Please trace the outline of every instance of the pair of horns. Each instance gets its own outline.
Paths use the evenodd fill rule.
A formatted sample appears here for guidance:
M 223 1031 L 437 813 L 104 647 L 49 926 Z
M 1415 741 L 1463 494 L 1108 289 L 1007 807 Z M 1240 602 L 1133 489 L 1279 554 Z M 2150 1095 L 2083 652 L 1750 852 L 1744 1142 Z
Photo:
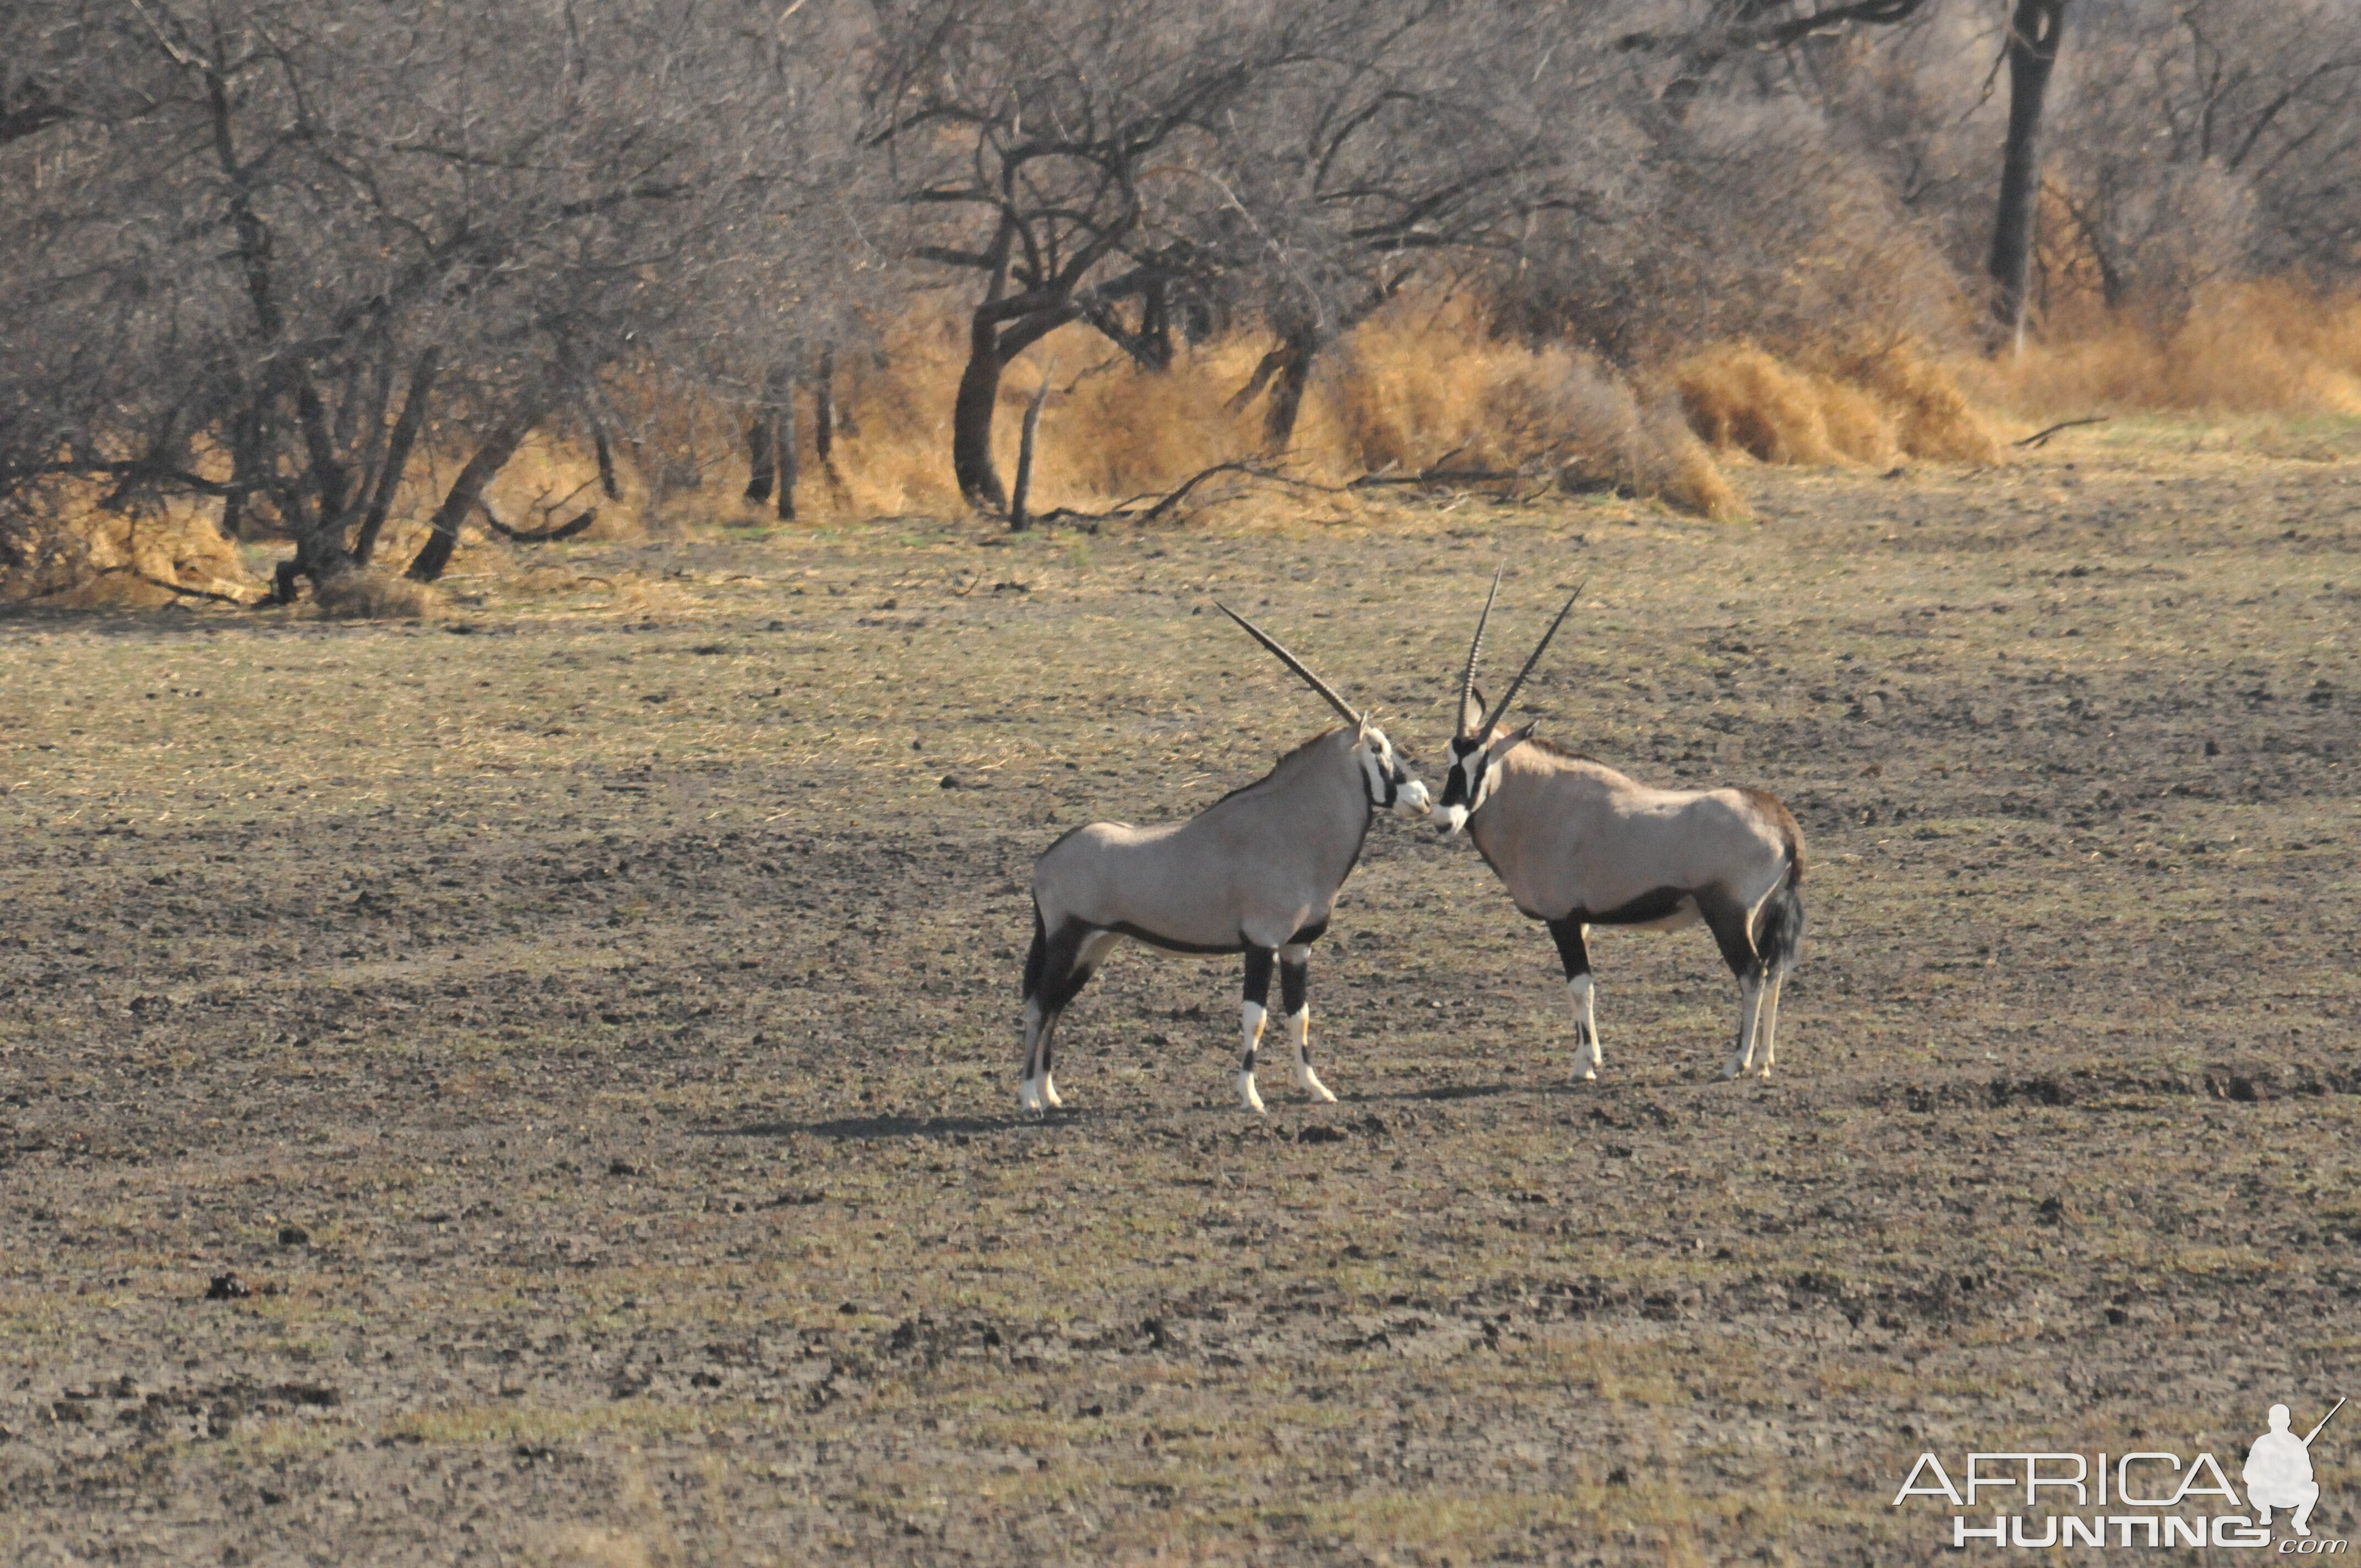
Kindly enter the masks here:
M 1216 607 L 1269 651 L 1330 705 L 1347 722 L 1357 726 L 1364 722 L 1364 715 L 1354 708 L 1288 649 L 1227 606 L 1215 601 Z
M 1477 624 L 1463 675 L 1458 722 L 1462 726 L 1456 738 L 1463 740 L 1488 736 L 1500 720 L 1563 623 L 1587 582 L 1578 584 L 1521 668 L 1490 712 L 1472 731 L 1465 728 L 1466 711 L 1473 695 L 1475 676 L 1488 619 L 1503 568 L 1497 571 Z

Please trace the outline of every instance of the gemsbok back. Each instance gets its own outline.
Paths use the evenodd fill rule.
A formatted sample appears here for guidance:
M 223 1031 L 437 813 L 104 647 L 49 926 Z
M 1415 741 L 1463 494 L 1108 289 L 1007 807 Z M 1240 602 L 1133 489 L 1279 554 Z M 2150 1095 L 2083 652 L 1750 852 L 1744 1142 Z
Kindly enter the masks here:
M 1195 954 L 1243 952 L 1242 1059 L 1234 1081 L 1246 1108 L 1263 1111 L 1254 1075 L 1274 965 L 1280 975 L 1284 1023 L 1293 1045 L 1298 1084 L 1317 1101 L 1335 1100 L 1312 1069 L 1309 1046 L 1308 971 L 1310 944 L 1326 930 L 1339 889 L 1353 869 L 1377 809 L 1398 806 L 1422 816 L 1431 806 L 1427 788 L 1406 772 L 1383 732 L 1282 646 L 1226 606 L 1217 606 L 1287 665 L 1345 720 L 1286 754 L 1265 778 L 1233 792 L 1191 820 L 1147 827 L 1101 822 L 1071 830 L 1042 854 L 1034 870 L 1035 933 L 1024 976 L 1025 1063 L 1017 1094 L 1023 1109 L 1038 1113 L 1061 1104 L 1052 1079 L 1052 1042 L 1060 1017 L 1116 943 L 1126 937 L 1164 950 Z
M 1473 683 L 1498 580 L 1497 574 L 1462 674 L 1457 731 L 1449 747 L 1449 770 L 1432 819 L 1450 834 L 1465 829 L 1524 916 L 1546 923 L 1560 953 L 1587 1060 L 1580 1077 L 1594 1080 L 1602 1062 L 1587 937 L 1592 925 L 1674 930 L 1704 920 L 1741 988 L 1741 1010 L 1730 1078 L 1759 1065 L 1763 1077 L 1771 1072 L 1781 985 L 1797 959 L 1806 921 L 1799 889 L 1805 869 L 1804 848 L 1795 818 L 1776 796 L 1754 789 L 1664 790 L 1640 784 L 1610 767 L 1532 737 L 1533 724 L 1504 733 L 1500 720 L 1582 591 L 1575 590 L 1500 700 L 1488 714 Z

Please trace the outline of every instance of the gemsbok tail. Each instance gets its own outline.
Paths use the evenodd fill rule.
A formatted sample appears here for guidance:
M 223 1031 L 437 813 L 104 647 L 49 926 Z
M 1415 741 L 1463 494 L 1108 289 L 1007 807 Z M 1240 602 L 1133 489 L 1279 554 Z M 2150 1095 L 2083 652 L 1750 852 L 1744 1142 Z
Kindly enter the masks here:
M 1790 843 L 1788 872 L 1778 887 L 1765 899 L 1757 915 L 1755 946 L 1765 977 L 1783 976 L 1796 965 L 1806 929 L 1806 915 L 1800 893 L 1803 867 L 1800 844 Z
M 1022 1000 L 1029 1002 L 1038 994 L 1042 981 L 1048 945 L 1045 923 L 1037 899 L 1033 903 L 1034 921 L 1034 936 L 1024 970 Z

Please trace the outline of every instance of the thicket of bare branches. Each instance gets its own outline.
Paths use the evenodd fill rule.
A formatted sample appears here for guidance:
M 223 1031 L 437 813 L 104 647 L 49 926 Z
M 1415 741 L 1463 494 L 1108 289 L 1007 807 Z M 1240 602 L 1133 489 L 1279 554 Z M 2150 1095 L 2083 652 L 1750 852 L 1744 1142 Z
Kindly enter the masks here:
M 1209 334 L 1252 333 L 1268 347 L 1232 397 L 1282 450 L 1320 357 L 1369 314 L 1412 289 L 1478 299 L 1494 330 L 1646 368 L 1712 341 L 1968 344 L 1992 316 L 2039 328 L 2069 298 L 2176 321 L 2213 280 L 2287 269 L 2335 287 L 2361 274 L 2361 13 L 2339 0 L 810 0 L 786 7 L 727 1 L 16 0 L 0 20 L 0 501 L 62 477 L 98 486 L 116 510 L 204 497 L 229 532 L 289 540 L 280 593 L 369 560 L 434 455 L 431 534 L 407 569 L 432 579 L 486 482 L 533 432 L 596 448 L 611 489 L 619 453 L 661 468 L 666 400 L 695 395 L 742 408 L 754 486 L 791 509 L 800 420 L 827 454 L 837 356 L 867 353 L 900 316 L 951 305 L 967 323 L 967 359 L 942 459 L 972 505 L 1006 507 L 992 440 L 1001 375 L 1018 355 L 1063 333 L 1153 374 Z

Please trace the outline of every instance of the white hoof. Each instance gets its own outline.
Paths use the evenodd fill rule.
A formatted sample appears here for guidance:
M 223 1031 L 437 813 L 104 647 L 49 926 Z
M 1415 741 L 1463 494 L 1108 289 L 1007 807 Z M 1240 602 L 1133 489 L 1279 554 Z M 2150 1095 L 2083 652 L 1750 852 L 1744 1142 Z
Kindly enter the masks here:
M 1735 1079 L 1746 1070 L 1746 1065 L 1741 1058 L 1733 1058 L 1726 1067 L 1724 1074 L 1725 1079 Z
M 1235 1075 L 1235 1083 L 1244 1107 L 1259 1114 L 1265 1113 L 1265 1105 L 1257 1091 L 1253 1073 L 1246 1071 L 1241 1071 Z
M 1041 1088 L 1042 1097 L 1049 1107 L 1063 1108 L 1064 1102 L 1057 1091 L 1053 1076 L 1045 1075 Z
M 1042 1091 L 1042 1086 L 1031 1079 L 1020 1080 L 1017 1092 L 1020 1108 L 1023 1112 L 1037 1115 L 1045 1114 L 1048 1107 Z
M 1579 1075 L 1579 1081 L 1594 1081 L 1598 1076 L 1597 1068 L 1586 1065 Z
M 1300 1087 L 1316 1101 L 1327 1103 L 1336 1103 L 1336 1096 L 1327 1089 L 1308 1064 L 1298 1069 L 1298 1080 Z
M 1763 1080 L 1768 1080 L 1772 1075 L 1772 1067 L 1767 1062 L 1761 1069 L 1757 1076 Z

